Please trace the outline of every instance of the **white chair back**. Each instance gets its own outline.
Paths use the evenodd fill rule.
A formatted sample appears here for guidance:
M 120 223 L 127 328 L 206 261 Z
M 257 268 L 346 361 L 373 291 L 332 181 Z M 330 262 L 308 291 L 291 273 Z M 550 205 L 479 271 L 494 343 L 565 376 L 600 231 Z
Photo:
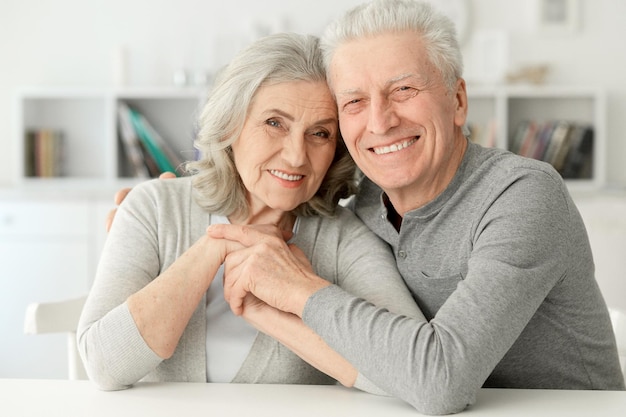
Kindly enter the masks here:
M 77 349 L 76 336 L 76 330 L 81 312 L 87 296 L 55 302 L 46 302 L 32 303 L 27 306 L 24 325 L 24 333 L 29 334 L 56 333 L 67 333 L 68 363 L 68 378 L 71 380 L 84 379 L 88 379 L 81 359 Z

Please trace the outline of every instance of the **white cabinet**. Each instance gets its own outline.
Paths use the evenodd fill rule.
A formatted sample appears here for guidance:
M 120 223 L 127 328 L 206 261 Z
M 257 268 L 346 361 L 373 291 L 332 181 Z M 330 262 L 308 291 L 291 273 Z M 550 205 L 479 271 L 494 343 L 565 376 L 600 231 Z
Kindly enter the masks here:
M 605 115 L 606 97 L 604 91 L 589 87 L 544 86 L 532 87 L 525 86 L 481 87 L 468 85 L 469 104 L 468 125 L 476 127 L 478 131 L 478 141 L 485 141 L 487 145 L 508 149 L 512 148 L 517 129 L 521 122 L 531 121 L 539 125 L 562 121 L 575 125 L 589 127 L 593 130 L 593 136 L 591 156 L 591 169 L 588 178 L 576 179 L 566 178 L 569 187 L 575 189 L 597 188 L 605 183 L 606 163 L 606 124 Z
M 20 192 L 0 192 L 0 303 L 2 310 L 0 317 L 0 332 L 2 339 L 0 346 L 0 378 L 67 378 L 67 335 L 59 334 L 25 335 L 23 331 L 26 308 L 29 303 L 39 301 L 55 301 L 84 295 L 90 289 L 103 241 L 97 230 L 104 230 L 104 204 L 101 199 L 58 195 L 53 196 L 25 195 Z M 106 200 L 110 209 L 112 205 L 110 195 Z

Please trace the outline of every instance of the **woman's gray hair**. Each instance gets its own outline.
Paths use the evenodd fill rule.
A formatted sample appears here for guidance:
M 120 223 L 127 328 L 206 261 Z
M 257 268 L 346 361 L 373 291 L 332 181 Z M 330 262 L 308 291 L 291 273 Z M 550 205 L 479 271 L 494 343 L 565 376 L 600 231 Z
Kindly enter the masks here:
M 248 205 L 245 188 L 235 166 L 231 146 L 240 136 L 252 101 L 261 86 L 296 81 L 326 82 L 325 70 L 318 37 L 289 33 L 282 33 L 261 38 L 240 52 L 219 74 L 199 118 L 199 131 L 194 144 L 200 154 L 198 160 L 187 163 L 185 168 L 193 177 L 193 185 L 196 191 L 196 200 L 203 207 L 212 212 L 227 216 L 232 214 L 247 215 Z M 316 214 L 332 216 L 340 199 L 346 198 L 355 193 L 355 165 L 338 133 L 336 150 L 333 161 L 319 189 L 312 199 L 298 206 L 293 212 L 303 216 Z
M 453 22 L 446 15 L 434 10 L 430 3 L 410 0 L 374 0 L 358 6 L 350 10 L 328 27 L 322 39 L 322 46 L 326 68 L 328 69 L 336 48 L 347 41 L 379 34 L 392 32 L 413 31 L 419 34 L 425 42 L 429 60 L 434 65 L 440 70 L 444 81 L 449 89 L 453 89 L 457 80 L 462 77 L 463 67 L 462 57 Z

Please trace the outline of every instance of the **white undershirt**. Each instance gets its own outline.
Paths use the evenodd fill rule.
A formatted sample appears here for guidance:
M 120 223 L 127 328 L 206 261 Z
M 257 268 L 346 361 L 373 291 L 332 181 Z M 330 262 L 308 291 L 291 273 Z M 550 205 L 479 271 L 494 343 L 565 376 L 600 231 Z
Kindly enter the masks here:
M 257 330 L 242 318 L 234 315 L 231 311 L 223 296 L 223 264 L 219 269 L 212 283 L 207 292 L 206 316 L 207 320 L 206 333 L 206 360 L 207 382 L 231 382 L 241 367 L 248 354 L 257 334 Z M 210 224 L 229 224 L 228 218 L 222 216 L 210 215 Z
M 242 318 L 234 315 L 225 300 L 223 294 L 223 264 L 219 269 L 212 283 L 207 292 L 206 316 L 207 320 L 206 331 L 206 360 L 207 382 L 231 382 L 243 364 L 257 335 L 257 330 Z M 225 216 L 210 215 L 209 224 L 231 224 Z M 296 218 L 293 229 L 294 236 L 298 231 L 299 218 Z

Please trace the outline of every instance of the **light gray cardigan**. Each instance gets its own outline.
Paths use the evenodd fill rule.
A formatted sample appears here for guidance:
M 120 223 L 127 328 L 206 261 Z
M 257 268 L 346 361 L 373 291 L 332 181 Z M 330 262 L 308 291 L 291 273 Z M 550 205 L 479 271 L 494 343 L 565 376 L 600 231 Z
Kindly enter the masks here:
M 206 382 L 206 299 L 202 300 L 192 317 L 171 359 L 163 360 L 152 351 L 143 340 L 128 310 L 126 299 L 154 279 L 204 234 L 211 215 L 195 204 L 190 177 L 171 180 L 152 180 L 134 187 L 119 209 L 103 250 L 95 279 L 80 320 L 77 335 L 79 349 L 89 376 L 100 388 L 110 390 L 127 388 L 137 381 L 187 381 Z M 394 259 L 387 245 L 380 240 L 349 210 L 340 207 L 336 218 L 312 217 L 301 218 L 297 233 L 292 240 L 310 258 L 315 272 L 349 292 L 400 314 L 419 318 L 421 314 L 397 271 Z M 233 382 L 323 384 L 336 383 L 333 379 L 313 368 L 282 345 L 266 335 L 259 333 L 247 357 Z

